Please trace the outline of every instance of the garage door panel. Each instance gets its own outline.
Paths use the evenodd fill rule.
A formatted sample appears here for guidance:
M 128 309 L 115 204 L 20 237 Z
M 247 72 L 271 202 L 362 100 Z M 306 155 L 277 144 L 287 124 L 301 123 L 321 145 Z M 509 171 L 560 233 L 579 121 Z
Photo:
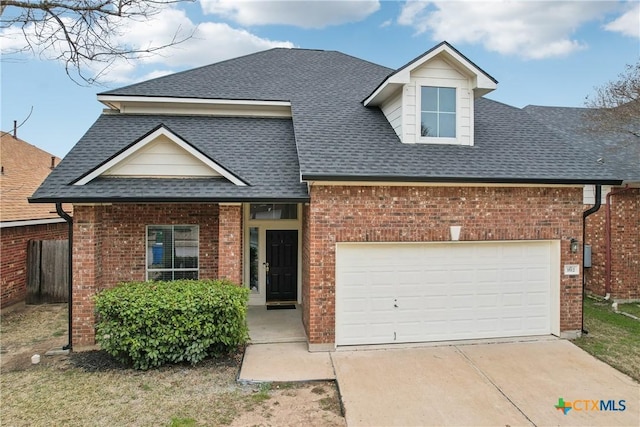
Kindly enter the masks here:
M 336 343 L 340 345 L 447 340 L 545 334 L 550 334 L 551 276 L 560 272 L 551 271 L 551 241 L 532 241 L 528 242 L 510 242 L 435 244 L 338 244 L 336 261 Z
M 479 334 L 488 334 L 492 333 L 495 329 L 500 329 L 500 319 L 494 318 L 489 318 L 485 319 L 478 319 L 476 327 Z
M 475 269 L 470 268 L 464 269 L 460 269 L 459 267 L 455 269 L 453 268 L 449 270 L 449 278 L 448 276 L 449 281 L 457 284 L 461 284 L 466 283 L 473 284 L 475 277 Z
M 476 307 L 480 308 L 492 307 L 491 308 L 498 306 L 500 299 L 499 294 L 495 293 L 488 294 L 484 293 L 478 293 L 476 300 Z
M 533 283 L 535 281 L 539 282 L 540 286 L 545 286 L 548 281 L 548 277 L 549 271 L 548 267 L 531 267 L 526 269 L 524 273 L 526 278 L 529 283 Z
M 475 270 L 476 278 L 476 283 L 495 283 L 499 281 L 500 277 L 500 270 L 493 268 L 492 269 L 479 267 Z
M 344 314 L 348 314 L 354 312 L 362 312 L 366 311 L 369 305 L 369 299 L 362 296 L 358 297 L 351 297 L 345 299 L 345 306 L 347 307 Z M 364 293 L 361 294 L 364 295 Z
M 524 295 L 521 293 L 502 293 L 502 301 L 501 305 L 505 308 L 515 307 L 516 308 L 521 308 L 524 303 Z
M 424 307 L 426 312 L 442 310 L 444 309 L 442 308 L 447 306 L 447 296 L 435 295 L 437 296 L 426 296 L 422 298 L 423 304 L 424 302 Z
M 411 297 L 407 298 L 396 298 L 391 300 L 394 305 L 398 305 L 393 309 L 399 313 L 403 313 L 409 311 L 421 311 L 425 310 L 424 302 L 424 298 L 418 297 Z
M 377 297 L 370 299 L 370 310 L 381 315 L 388 313 L 394 313 L 393 300 L 387 297 Z
M 424 295 L 428 288 L 423 284 L 415 282 L 421 279 L 417 278 L 412 282 L 399 281 L 397 284 L 397 292 L 395 295 L 402 297 L 406 296 L 408 298 L 420 297 Z

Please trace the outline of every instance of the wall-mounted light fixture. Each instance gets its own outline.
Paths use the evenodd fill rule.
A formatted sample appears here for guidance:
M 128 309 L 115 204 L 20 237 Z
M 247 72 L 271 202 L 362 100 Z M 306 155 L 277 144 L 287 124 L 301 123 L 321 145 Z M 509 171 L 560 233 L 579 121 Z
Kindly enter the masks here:
M 570 243 L 570 249 L 571 253 L 577 253 L 578 251 L 578 240 L 574 238 L 571 238 Z

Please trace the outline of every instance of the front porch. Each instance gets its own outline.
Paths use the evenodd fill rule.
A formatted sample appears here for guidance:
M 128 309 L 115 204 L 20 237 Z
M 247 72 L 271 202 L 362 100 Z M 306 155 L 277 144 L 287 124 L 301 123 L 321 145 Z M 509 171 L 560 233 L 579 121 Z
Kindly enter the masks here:
M 323 380 L 335 380 L 335 374 L 329 352 L 309 352 L 306 335 L 302 323 L 300 305 L 293 309 L 283 309 L 269 310 L 264 306 L 249 306 L 247 314 L 247 321 L 249 329 L 250 343 L 246 348 L 238 380 L 242 382 L 281 382 Z
M 295 309 L 284 309 L 268 310 L 264 304 L 260 306 L 249 306 L 247 313 L 247 321 L 251 344 L 286 343 L 300 342 L 307 343 L 307 339 L 302 322 L 302 311 L 300 306 L 296 304 Z

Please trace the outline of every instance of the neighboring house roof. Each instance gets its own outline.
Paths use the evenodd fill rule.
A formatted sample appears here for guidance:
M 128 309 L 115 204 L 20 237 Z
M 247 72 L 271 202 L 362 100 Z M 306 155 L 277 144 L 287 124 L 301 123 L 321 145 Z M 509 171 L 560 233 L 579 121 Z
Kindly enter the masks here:
M 523 110 L 544 125 L 571 141 L 589 154 L 599 162 L 600 168 L 608 170 L 611 175 L 627 182 L 640 184 L 640 138 L 624 132 L 599 132 L 590 124 L 588 115 L 589 109 L 583 108 L 553 107 L 528 105 Z
M 0 176 L 0 221 L 4 224 L 19 225 L 19 223 L 39 220 L 62 219 L 56 214 L 54 205 L 36 205 L 28 203 L 28 199 L 51 172 L 52 162 L 56 166 L 60 161 L 60 159 L 18 138 L 14 138 L 11 133 L 2 132 L 0 139 L 0 159 L 2 167 L 2 172 Z
M 303 181 L 319 180 L 531 183 L 620 183 L 611 171 L 601 167 L 592 156 L 556 132 L 543 126 L 523 110 L 482 98 L 475 103 L 475 141 L 473 146 L 403 144 L 379 108 L 366 106 L 362 103 L 394 70 L 334 51 L 277 48 L 105 92 L 99 95 L 103 100 L 135 97 L 141 99 L 164 98 L 275 101 L 290 103 L 291 119 L 114 114 L 102 115 L 33 197 L 32 201 L 117 199 L 122 200 L 236 200 L 307 199 L 308 195 Z M 219 179 L 114 178 L 100 177 L 81 187 L 72 183 L 112 158 L 160 125 L 164 125 L 249 185 L 243 188 Z

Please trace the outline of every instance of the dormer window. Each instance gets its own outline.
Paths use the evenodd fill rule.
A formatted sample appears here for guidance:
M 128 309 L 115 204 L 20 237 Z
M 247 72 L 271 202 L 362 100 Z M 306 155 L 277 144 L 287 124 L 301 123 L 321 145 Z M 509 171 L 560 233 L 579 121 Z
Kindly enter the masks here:
M 456 88 L 444 87 L 422 86 L 420 96 L 421 100 L 420 107 L 420 115 L 421 119 L 420 128 L 420 136 L 428 138 L 456 138 Z
M 474 101 L 497 88 L 497 81 L 465 57 L 448 43 L 443 42 L 400 68 L 385 79 L 362 103 L 368 107 L 379 107 L 402 143 L 409 144 L 441 144 L 474 146 Z

